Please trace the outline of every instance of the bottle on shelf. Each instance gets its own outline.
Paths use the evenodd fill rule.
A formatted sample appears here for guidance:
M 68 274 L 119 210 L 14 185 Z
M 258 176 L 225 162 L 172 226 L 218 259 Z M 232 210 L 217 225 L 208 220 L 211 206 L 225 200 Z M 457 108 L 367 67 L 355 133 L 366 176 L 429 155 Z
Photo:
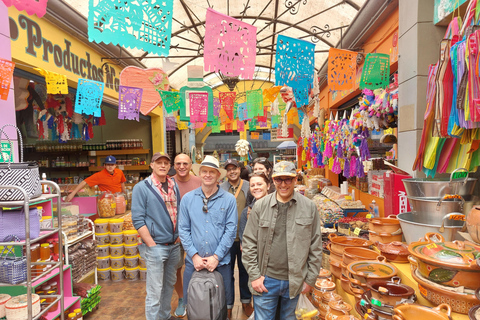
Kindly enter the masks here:
M 378 205 L 377 205 L 375 200 L 372 200 L 372 201 L 369 206 L 369 212 L 372 216 L 373 217 L 378 218 L 379 216 L 379 209 Z
M 49 193 L 48 190 L 48 186 L 46 184 L 42 184 L 42 193 L 45 194 Z M 47 177 L 45 172 L 43 173 L 42 174 L 42 180 L 45 181 L 47 180 Z

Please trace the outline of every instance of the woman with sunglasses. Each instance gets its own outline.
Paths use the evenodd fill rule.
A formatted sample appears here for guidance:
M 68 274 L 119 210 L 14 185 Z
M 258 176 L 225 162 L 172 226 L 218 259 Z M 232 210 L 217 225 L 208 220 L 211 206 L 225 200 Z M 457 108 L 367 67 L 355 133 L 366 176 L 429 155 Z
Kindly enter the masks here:
M 272 193 L 275 191 L 275 187 L 273 183 L 271 175 L 272 175 L 272 171 L 273 167 L 271 163 L 268 159 L 264 157 L 259 157 L 261 158 L 256 158 L 253 162 L 253 172 L 256 173 L 263 172 L 268 178 L 270 187 L 269 188 L 268 193 Z

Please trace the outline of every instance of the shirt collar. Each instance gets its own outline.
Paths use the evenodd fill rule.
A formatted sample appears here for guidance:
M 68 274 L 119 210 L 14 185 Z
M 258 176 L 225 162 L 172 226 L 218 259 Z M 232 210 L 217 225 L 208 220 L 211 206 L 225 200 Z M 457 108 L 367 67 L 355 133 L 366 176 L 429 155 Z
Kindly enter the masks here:
M 160 181 L 156 179 L 156 178 L 153 174 L 149 177 L 151 177 L 152 184 L 157 187 L 162 184 L 161 183 Z M 171 184 L 172 185 L 173 182 L 172 179 L 167 176 L 166 181 L 168 182 L 169 188 Z

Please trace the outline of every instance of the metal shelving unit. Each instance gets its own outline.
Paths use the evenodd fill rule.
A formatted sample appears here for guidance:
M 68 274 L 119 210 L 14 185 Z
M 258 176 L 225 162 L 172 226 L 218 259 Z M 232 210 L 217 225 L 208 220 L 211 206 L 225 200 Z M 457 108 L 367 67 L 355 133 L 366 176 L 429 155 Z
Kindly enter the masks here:
M 50 308 L 60 302 L 60 310 L 62 310 L 59 315 L 60 319 L 64 320 L 64 282 L 63 271 L 64 267 L 62 250 L 59 250 L 59 262 L 31 262 L 31 255 L 30 248 L 32 244 L 58 233 L 58 240 L 59 248 L 63 247 L 61 232 L 62 228 L 61 215 L 58 215 L 58 227 L 50 229 L 42 229 L 40 237 L 34 239 L 30 239 L 30 225 L 29 206 L 37 203 L 55 198 L 57 198 L 57 212 L 61 212 L 61 194 L 59 186 L 55 182 L 41 180 L 41 184 L 49 186 L 51 190 L 56 193 L 41 196 L 31 200 L 24 189 L 16 186 L 0 186 L 0 189 L 15 189 L 20 191 L 24 196 L 24 200 L 20 201 L 0 201 L 0 207 L 9 207 L 7 208 L 23 207 L 25 215 L 25 233 L 26 237 L 25 241 L 19 242 L 0 242 L 0 246 L 25 246 L 25 252 L 27 263 L 27 278 L 25 282 L 13 285 L 12 284 L 0 283 L 0 287 L 24 286 L 27 288 L 28 320 L 33 320 L 38 319 L 43 315 L 47 313 Z M 35 283 L 42 280 L 43 278 L 47 278 L 50 273 L 56 269 L 58 267 L 59 283 L 58 289 L 60 294 L 55 295 L 55 300 L 37 315 L 32 316 L 32 289 Z M 49 269 L 41 274 L 32 279 L 31 265 L 50 265 Z M 41 295 L 40 299 L 48 297 Z M 52 298 L 51 294 L 48 298 Z

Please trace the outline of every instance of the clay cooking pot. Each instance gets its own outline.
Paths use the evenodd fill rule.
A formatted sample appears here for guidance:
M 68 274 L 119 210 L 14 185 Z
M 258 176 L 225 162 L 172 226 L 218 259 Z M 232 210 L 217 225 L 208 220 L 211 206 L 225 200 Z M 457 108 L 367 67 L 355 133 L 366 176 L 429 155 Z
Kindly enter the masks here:
M 358 247 L 369 248 L 373 243 L 372 241 L 366 240 L 359 238 L 355 237 L 337 236 L 338 235 L 331 233 L 328 237 L 331 242 L 331 249 L 330 251 L 335 253 L 338 255 L 342 256 L 344 248 L 349 247 Z
M 441 304 L 434 308 L 429 308 L 424 306 L 408 304 L 398 305 L 394 310 L 395 314 L 393 317 L 394 320 L 424 319 L 435 320 L 451 320 L 450 316 L 451 312 L 451 307 L 446 304 Z
M 375 245 L 381 252 L 383 256 L 385 256 L 389 262 L 404 263 L 408 263 L 408 257 L 409 253 L 408 250 L 408 246 L 398 241 L 392 241 L 394 242 L 384 244 L 377 241 Z

